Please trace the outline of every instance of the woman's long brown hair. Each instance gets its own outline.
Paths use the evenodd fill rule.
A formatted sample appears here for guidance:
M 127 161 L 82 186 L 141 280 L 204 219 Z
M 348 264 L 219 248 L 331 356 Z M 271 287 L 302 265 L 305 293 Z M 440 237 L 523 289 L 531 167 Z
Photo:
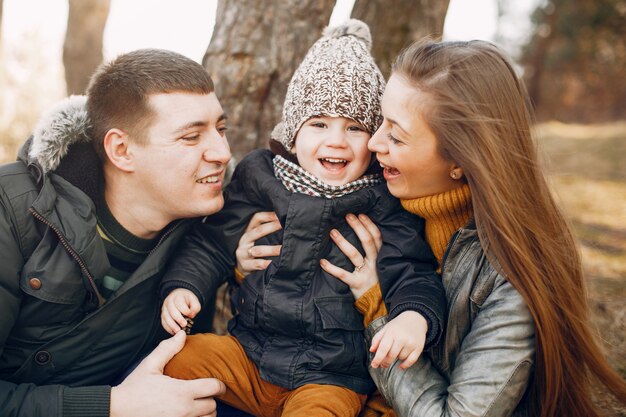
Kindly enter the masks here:
M 423 110 L 425 118 L 438 140 L 441 154 L 462 168 L 471 191 L 474 214 L 482 246 L 494 265 L 498 265 L 508 280 L 522 295 L 530 310 L 536 326 L 536 365 L 530 392 L 533 414 L 544 416 L 591 417 L 599 415 L 591 399 L 591 383 L 598 380 L 623 403 L 626 399 L 626 384 L 606 361 L 588 324 L 587 294 L 579 252 L 570 228 L 554 200 L 538 161 L 536 144 L 531 133 L 532 116 L 525 87 L 516 75 L 510 62 L 494 45 L 483 41 L 459 42 L 441 42 L 421 41 L 407 48 L 396 60 L 392 73 L 400 76 L 431 99 Z

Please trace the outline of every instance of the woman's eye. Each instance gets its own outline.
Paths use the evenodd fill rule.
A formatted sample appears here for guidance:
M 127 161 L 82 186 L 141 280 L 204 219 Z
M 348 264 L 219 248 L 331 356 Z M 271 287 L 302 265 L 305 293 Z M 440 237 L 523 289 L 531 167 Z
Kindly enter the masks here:
M 396 138 L 390 133 L 387 134 L 389 140 L 394 144 L 397 144 L 402 142 Z

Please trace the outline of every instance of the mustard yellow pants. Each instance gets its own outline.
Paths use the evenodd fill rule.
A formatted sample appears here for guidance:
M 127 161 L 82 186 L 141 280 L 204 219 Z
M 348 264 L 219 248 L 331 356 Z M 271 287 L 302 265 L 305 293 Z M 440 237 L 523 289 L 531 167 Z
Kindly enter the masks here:
M 309 384 L 290 390 L 262 380 L 255 364 L 249 359 L 240 343 L 232 336 L 220 336 L 213 334 L 198 334 L 187 337 L 186 345 L 168 364 L 165 369 L 165 374 L 178 379 L 191 379 L 211 377 L 221 380 L 227 387 L 226 393 L 218 397 L 222 401 L 236 408 L 260 417 L 297 416 L 334 417 L 354 417 L 358 415 L 366 400 L 366 395 L 362 395 L 343 387 L 332 385 Z

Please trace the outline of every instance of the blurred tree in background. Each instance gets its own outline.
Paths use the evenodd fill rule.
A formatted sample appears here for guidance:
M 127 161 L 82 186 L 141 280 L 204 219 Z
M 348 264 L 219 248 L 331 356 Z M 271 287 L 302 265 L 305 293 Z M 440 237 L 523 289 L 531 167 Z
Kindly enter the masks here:
M 429 36 L 439 40 L 442 36 L 445 17 L 448 9 L 449 0 L 425 0 L 418 2 L 411 0 L 356 0 L 352 13 L 352 17 L 366 22 L 370 27 L 373 40 L 372 53 L 384 76 L 388 78 L 393 61 L 402 49 L 407 46 L 413 41 Z
M 233 153 L 238 160 L 249 151 L 266 145 L 272 129 L 281 118 L 282 104 L 291 75 L 310 47 L 328 23 L 335 0 L 303 0 L 299 1 L 267 0 L 260 2 L 256 0 L 219 0 L 216 16 L 216 22 L 212 38 L 203 59 L 203 64 L 215 82 L 217 96 L 229 116 L 229 139 Z
M 538 8 L 532 16 L 535 27 L 534 33 L 522 54 L 521 62 L 524 66 L 529 92 L 535 103 L 538 119 L 556 119 L 566 122 L 582 123 L 624 119 L 626 115 L 626 2 L 622 0 L 548 0 L 546 4 Z
M 266 146 L 273 128 L 280 120 L 284 98 L 290 78 L 309 48 L 321 35 L 323 28 L 327 25 L 335 4 L 334 0 L 307 0 L 297 1 L 267 0 L 260 2 L 253 0 L 220 0 L 212 39 L 203 59 L 203 64 L 214 80 L 217 94 L 223 107 L 227 109 L 230 119 L 229 139 L 233 153 L 238 160 L 250 150 Z M 429 35 L 440 39 L 448 6 L 449 0 L 428 0 L 417 2 L 410 0 L 357 0 L 351 16 L 367 22 L 371 29 L 373 41 L 373 55 L 384 74 L 388 76 L 391 61 L 401 49 L 415 39 Z
M 84 94 L 91 75 L 103 60 L 102 46 L 104 29 L 110 8 L 110 0 L 69 0 L 69 8 L 67 28 L 63 52 L 63 61 L 68 95 L 77 94 Z

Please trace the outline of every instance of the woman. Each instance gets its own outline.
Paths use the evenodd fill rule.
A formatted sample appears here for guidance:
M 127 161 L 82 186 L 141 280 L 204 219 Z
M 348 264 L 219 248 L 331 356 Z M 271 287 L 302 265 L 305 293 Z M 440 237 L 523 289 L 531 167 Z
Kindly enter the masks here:
M 405 209 L 426 219 L 426 237 L 439 262 L 449 304 L 448 326 L 444 340 L 408 370 L 400 370 L 398 363 L 389 364 L 385 353 L 396 353 L 392 346 L 377 346 L 378 336 L 373 337 L 373 348 L 379 348 L 371 363 L 371 373 L 378 387 L 400 416 L 446 415 L 477 416 L 537 415 L 544 416 L 599 416 L 590 396 L 591 384 L 600 383 L 623 403 L 626 399 L 626 384 L 607 364 L 587 323 L 588 315 L 584 277 L 574 238 L 552 197 L 538 163 L 536 147 L 530 131 L 532 121 L 525 89 L 509 62 L 495 46 L 483 41 L 434 43 L 429 41 L 412 45 L 397 58 L 382 102 L 384 123 L 368 144 L 383 166 L 390 192 L 401 200 Z M 385 310 L 377 284 L 354 282 L 352 274 L 321 261 L 324 268 L 355 289 L 372 286 L 356 303 L 370 323 L 370 335 L 385 329 Z M 333 239 L 356 266 L 366 262 L 376 276 L 372 264 L 380 240 L 376 227 L 362 216 L 353 226 L 363 242 L 365 258 L 341 237 Z M 250 258 L 268 254 L 271 248 L 246 249 L 253 241 L 242 241 L 239 269 L 263 267 L 266 261 Z M 271 222 L 260 226 L 268 231 L 273 227 Z

